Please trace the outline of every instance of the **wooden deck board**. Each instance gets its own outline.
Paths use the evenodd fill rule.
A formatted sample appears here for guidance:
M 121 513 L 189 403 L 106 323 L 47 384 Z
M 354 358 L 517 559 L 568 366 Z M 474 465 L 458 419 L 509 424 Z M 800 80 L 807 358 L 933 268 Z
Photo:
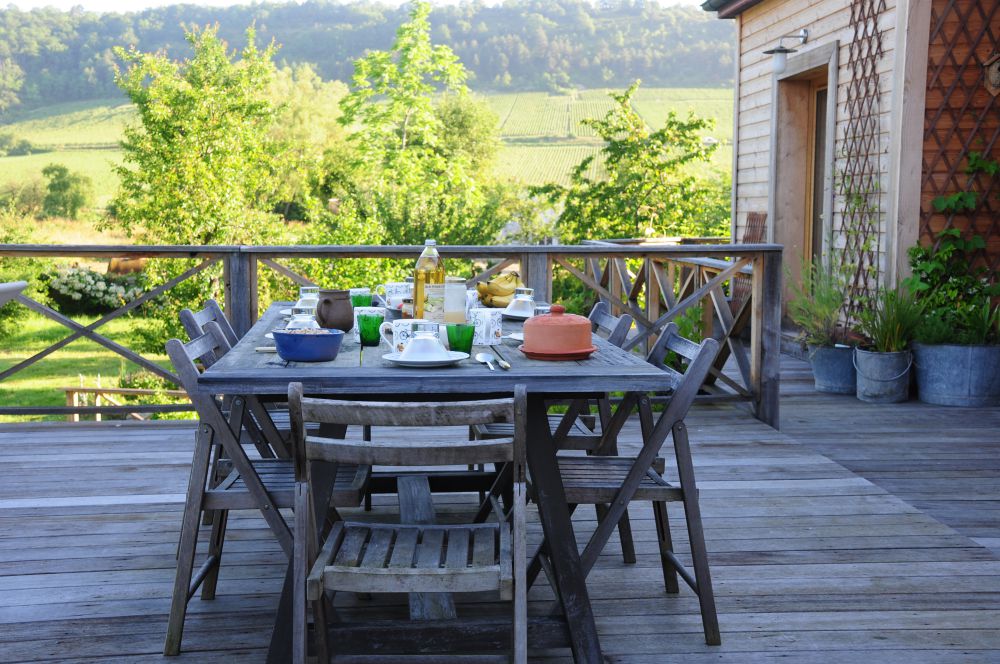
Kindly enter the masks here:
M 1000 470 L 996 465 L 1000 414 L 942 409 L 916 404 L 872 407 L 848 398 L 817 396 L 807 387 L 808 367 L 783 357 L 791 379 L 783 384 L 783 432 L 768 429 L 736 406 L 697 405 L 689 422 L 723 638 L 722 647 L 704 646 L 694 594 L 663 595 L 652 512 L 646 504 L 630 508 L 638 561 L 624 566 L 614 537 L 588 581 L 604 649 L 614 662 L 856 662 L 894 664 L 1000 661 L 1000 556 L 967 537 L 995 546 L 1000 540 Z M 122 424 L 0 425 L 0 661 L 160 662 L 180 513 L 194 433 L 189 423 Z M 259 515 L 244 511 L 231 517 L 216 601 L 192 601 L 179 662 L 262 661 L 284 568 L 284 557 Z M 360 615 L 407 615 L 403 596 L 345 603 L 344 611 Z M 468 507 L 467 496 L 435 497 L 442 521 Z M 502 612 L 488 595 L 476 595 L 459 604 L 459 611 Z M 581 543 L 594 525 L 594 510 L 580 509 L 574 520 Z M 673 537 L 684 560 L 687 538 L 679 510 L 672 510 Z M 542 582 L 530 594 L 531 611 L 542 611 L 553 594 Z M 568 661 L 567 651 L 537 651 L 532 657 L 544 662 Z M 637 426 L 631 422 L 624 435 L 623 453 L 636 446 Z M 377 496 L 375 516 L 388 515 L 395 499 Z M 530 514 L 529 539 L 540 536 L 537 516 Z M 45 472 L 38 473 L 37 458 L 45 457 Z

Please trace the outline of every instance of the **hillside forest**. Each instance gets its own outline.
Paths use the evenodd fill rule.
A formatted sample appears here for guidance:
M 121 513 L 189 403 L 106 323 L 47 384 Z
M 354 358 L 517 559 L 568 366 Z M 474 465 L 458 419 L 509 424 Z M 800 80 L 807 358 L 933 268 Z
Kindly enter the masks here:
M 114 46 L 133 47 L 144 52 L 163 52 L 174 58 L 189 57 L 190 48 L 183 38 L 183 28 L 218 24 L 218 37 L 235 44 L 247 26 L 253 24 L 260 42 L 283 45 L 276 58 L 278 65 L 309 63 L 323 79 L 347 81 L 353 76 L 354 62 L 368 51 L 388 49 L 409 11 L 407 6 L 392 7 L 372 0 L 344 3 L 327 0 L 308 0 L 301 3 L 264 2 L 220 8 L 182 4 L 131 13 L 93 13 L 78 8 L 68 12 L 50 8 L 23 11 L 11 6 L 0 10 L 0 114 L 68 101 L 109 98 L 120 94 L 114 79 Z M 733 30 L 731 22 L 717 20 L 696 7 L 666 6 L 654 0 L 509 0 L 493 7 L 474 1 L 434 7 L 429 18 L 433 41 L 449 46 L 467 68 L 469 88 L 481 91 L 560 91 L 570 88 L 624 88 L 637 78 L 647 86 L 698 87 L 731 85 Z

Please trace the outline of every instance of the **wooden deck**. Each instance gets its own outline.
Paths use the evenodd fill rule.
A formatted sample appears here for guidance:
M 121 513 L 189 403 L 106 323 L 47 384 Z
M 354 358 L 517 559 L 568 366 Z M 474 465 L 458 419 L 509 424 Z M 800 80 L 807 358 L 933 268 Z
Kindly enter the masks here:
M 622 565 L 614 539 L 588 581 L 609 662 L 854 662 L 900 664 L 1000 661 L 1000 546 L 1000 411 L 935 408 L 918 403 L 874 407 L 849 398 L 819 396 L 805 388 L 808 365 L 784 359 L 783 432 L 773 431 L 734 406 L 697 406 L 689 422 L 723 634 L 722 647 L 704 646 L 694 594 L 663 595 L 651 512 L 644 504 L 631 508 L 639 560 L 635 566 Z M 0 425 L 0 661 L 134 662 L 159 660 L 169 600 L 179 519 L 193 439 L 190 423 Z M 259 515 L 243 513 L 232 518 L 216 601 L 192 601 L 180 661 L 262 661 L 285 561 Z M 531 609 L 542 612 L 551 594 L 542 582 L 531 592 Z M 370 602 L 363 611 L 398 612 L 403 603 L 394 600 Z M 575 522 L 584 536 L 593 527 L 593 511 L 580 509 Z M 565 651 L 533 652 L 539 661 L 569 661 Z M 686 541 L 679 512 L 673 521 L 675 540 L 682 551 Z M 441 509 L 458 510 L 461 497 L 452 497 Z M 492 610 L 481 600 L 466 610 Z M 634 446 L 636 427 L 627 436 Z

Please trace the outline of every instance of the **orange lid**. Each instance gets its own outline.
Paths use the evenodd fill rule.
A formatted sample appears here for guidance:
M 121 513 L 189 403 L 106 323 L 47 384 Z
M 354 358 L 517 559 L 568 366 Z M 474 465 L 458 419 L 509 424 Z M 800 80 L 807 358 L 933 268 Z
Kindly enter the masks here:
M 533 317 L 526 320 L 523 327 L 525 348 L 531 351 L 540 352 L 562 353 L 591 348 L 591 322 L 585 317 L 574 314 L 567 314 L 563 305 L 553 305 L 548 314 Z

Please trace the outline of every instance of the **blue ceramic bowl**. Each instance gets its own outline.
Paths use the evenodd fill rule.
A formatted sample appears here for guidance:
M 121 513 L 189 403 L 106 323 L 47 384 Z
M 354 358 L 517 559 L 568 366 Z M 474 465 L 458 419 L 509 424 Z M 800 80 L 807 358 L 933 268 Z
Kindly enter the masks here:
M 278 355 L 285 361 L 310 362 L 330 361 L 335 359 L 341 347 L 345 334 L 342 330 L 325 329 L 312 334 L 295 333 L 280 329 L 272 331 Z

